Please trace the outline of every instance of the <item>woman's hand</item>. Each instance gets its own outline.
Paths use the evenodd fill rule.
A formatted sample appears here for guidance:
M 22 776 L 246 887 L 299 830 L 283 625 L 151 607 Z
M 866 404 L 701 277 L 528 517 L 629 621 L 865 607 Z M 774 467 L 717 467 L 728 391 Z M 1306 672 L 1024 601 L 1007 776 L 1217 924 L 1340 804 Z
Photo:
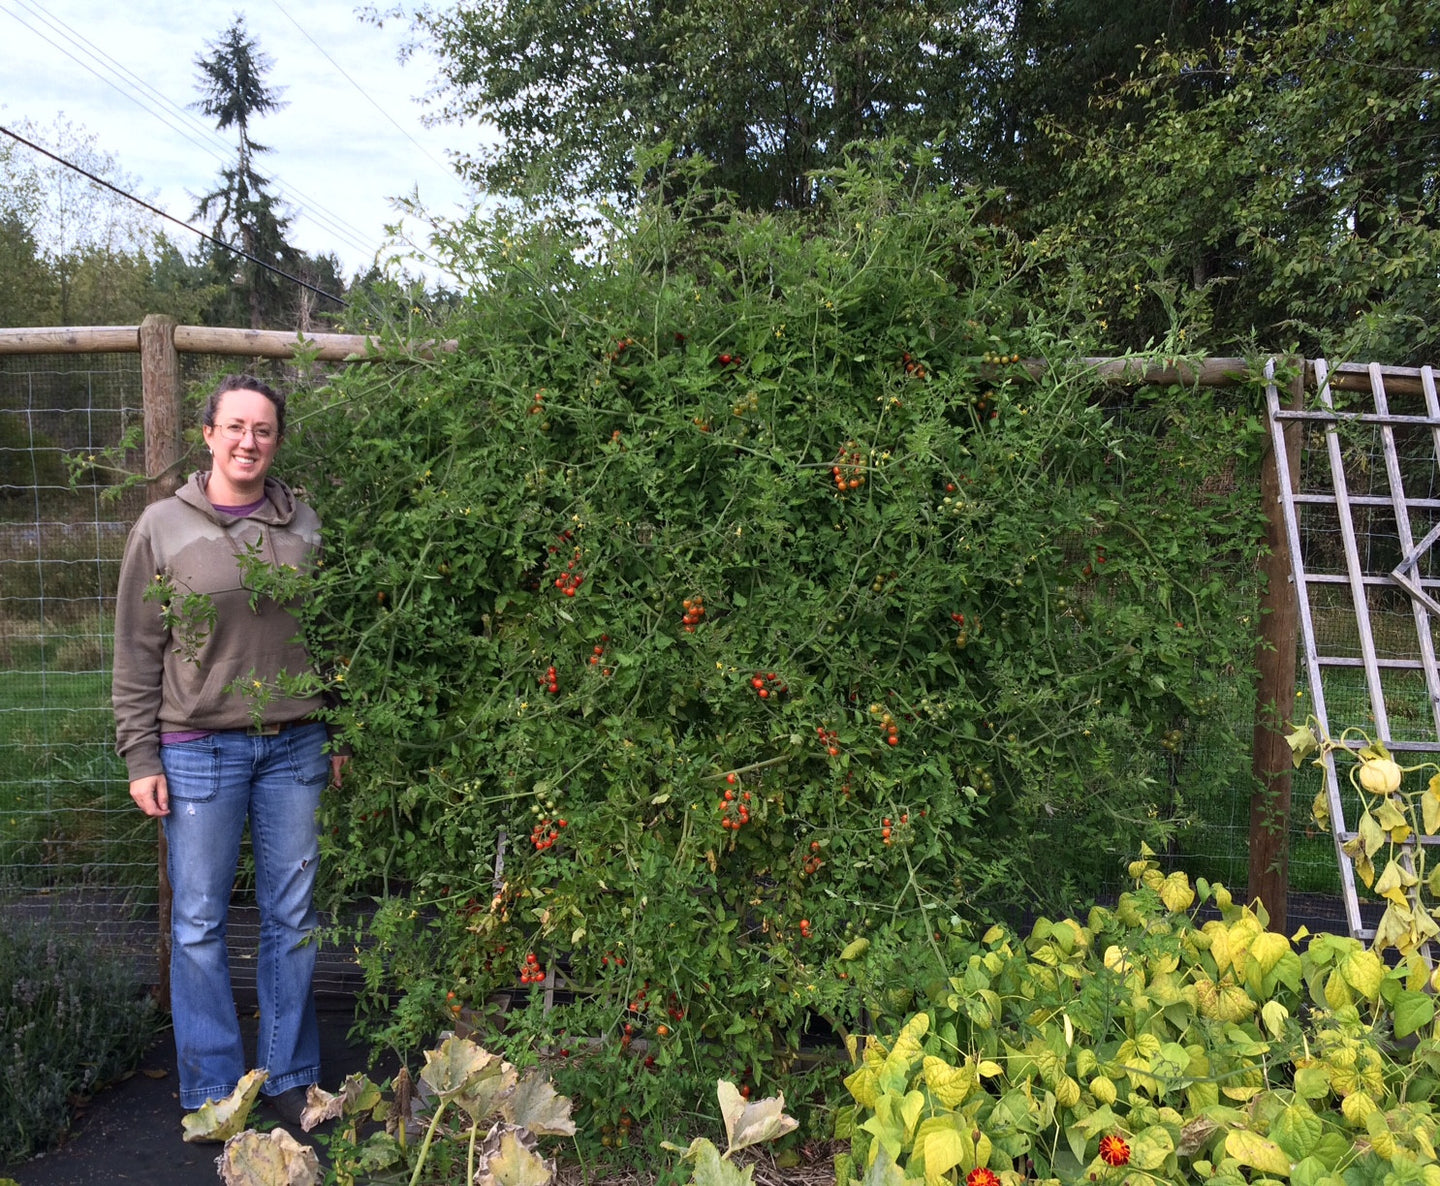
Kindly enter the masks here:
M 331 754 L 330 761 L 332 774 L 330 784 L 334 788 L 340 788 L 342 784 L 343 770 L 349 759 L 349 755 Z
M 129 792 L 136 805 L 148 816 L 159 817 L 169 815 L 168 787 L 165 775 L 161 774 L 130 781 Z

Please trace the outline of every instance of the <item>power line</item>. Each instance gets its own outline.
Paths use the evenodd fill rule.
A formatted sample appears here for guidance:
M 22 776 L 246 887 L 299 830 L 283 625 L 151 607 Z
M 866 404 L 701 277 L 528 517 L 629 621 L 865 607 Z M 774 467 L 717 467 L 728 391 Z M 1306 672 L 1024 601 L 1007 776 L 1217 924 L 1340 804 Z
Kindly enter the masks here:
M 195 118 L 188 109 L 179 106 L 145 80 L 98 47 L 81 33 L 56 16 L 30 0 L 16 0 L 20 5 L 38 16 L 52 27 L 86 46 L 92 57 L 104 60 L 114 72 L 129 79 L 124 85 L 148 92 L 160 105 L 179 118 L 202 137 L 223 149 L 223 153 L 213 147 L 206 149 L 223 164 L 227 164 L 233 147 L 208 126 Z M 113 83 L 91 70 L 103 82 L 113 87 Z
M 199 149 L 210 153 L 222 164 L 226 163 L 227 158 L 219 155 L 212 147 L 196 140 L 183 129 L 175 127 L 164 115 L 156 111 L 134 95 L 128 94 L 69 49 L 30 24 L 8 6 L 0 4 L 11 18 L 101 81 L 119 92 L 132 103 L 154 116 Z
M 108 78 L 94 67 L 29 23 L 1 1 L 0 8 L 23 26 L 122 96 L 154 117 L 192 144 L 211 155 L 223 166 L 228 165 L 230 145 L 154 88 L 140 80 L 140 85 L 151 92 L 165 108 L 208 139 L 223 146 L 226 151 L 223 155 L 211 145 L 199 142 L 183 128 L 178 127 L 144 98 L 128 92 L 137 88 L 123 79 Z M 300 214 L 310 217 L 325 231 L 362 253 L 372 253 L 375 248 L 373 239 L 361 230 L 290 184 L 277 174 L 273 178 L 289 196 L 287 200 L 300 199 Z M 95 60 L 103 58 L 118 70 L 135 77 L 129 70 L 115 62 L 62 20 L 27 0 L 17 0 L 31 13 L 46 21 L 52 29 L 89 47 Z
M 313 38 L 277 0 L 271 0 L 274 5 L 333 67 L 343 77 L 394 127 L 437 166 L 448 171 L 450 166 L 438 160 L 424 145 L 419 142 L 403 127 L 347 72 L 329 54 L 320 43 Z
M 252 262 L 277 276 L 297 284 L 344 307 L 348 307 L 348 302 L 247 252 L 194 227 L 136 196 L 27 139 L 1 124 L 0 132 L 16 141 L 112 192 L 228 251 Z

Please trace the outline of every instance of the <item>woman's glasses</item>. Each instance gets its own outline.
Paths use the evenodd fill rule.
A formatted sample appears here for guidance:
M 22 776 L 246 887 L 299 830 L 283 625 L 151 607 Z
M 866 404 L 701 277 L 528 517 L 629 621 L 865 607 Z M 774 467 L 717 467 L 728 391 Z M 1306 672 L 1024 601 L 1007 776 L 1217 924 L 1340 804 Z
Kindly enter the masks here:
M 267 445 L 272 443 L 276 440 L 278 435 L 276 429 L 268 425 L 262 425 L 252 426 L 236 422 L 217 426 L 217 431 L 226 439 L 235 442 L 241 441 L 248 432 L 253 436 L 255 442 L 260 445 Z

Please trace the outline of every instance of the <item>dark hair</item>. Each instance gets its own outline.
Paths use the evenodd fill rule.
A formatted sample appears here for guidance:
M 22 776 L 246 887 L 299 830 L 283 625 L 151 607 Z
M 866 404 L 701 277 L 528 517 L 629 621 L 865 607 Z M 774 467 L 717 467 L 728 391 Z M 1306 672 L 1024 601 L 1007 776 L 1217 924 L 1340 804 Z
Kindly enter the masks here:
M 240 390 L 253 391 L 267 398 L 275 408 L 277 420 L 277 435 L 283 437 L 285 429 L 286 409 L 286 397 L 261 380 L 249 374 L 232 374 L 223 378 L 207 399 L 203 413 L 203 423 L 209 427 L 215 427 L 215 417 L 222 395 L 228 392 Z

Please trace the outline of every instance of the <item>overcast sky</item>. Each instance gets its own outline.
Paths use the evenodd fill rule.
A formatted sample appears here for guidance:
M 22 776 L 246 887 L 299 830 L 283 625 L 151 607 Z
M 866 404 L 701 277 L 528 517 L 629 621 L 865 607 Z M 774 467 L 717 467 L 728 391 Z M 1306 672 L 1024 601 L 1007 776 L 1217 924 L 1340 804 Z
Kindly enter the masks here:
M 449 168 L 446 148 L 472 148 L 479 142 L 473 129 L 422 127 L 423 97 L 431 85 L 435 67 L 426 54 L 396 60 L 407 31 L 399 22 L 380 28 L 359 21 L 353 0 L 125 0 L 0 0 L 0 124 L 11 128 L 27 118 L 43 128 L 61 114 L 98 137 L 98 144 L 158 207 L 192 223 L 197 197 L 215 187 L 221 165 L 234 161 L 235 139 L 188 106 L 198 99 L 195 58 L 227 28 L 236 13 L 244 14 L 249 33 L 273 62 L 267 82 L 281 90 L 288 107 L 252 122 L 250 136 L 273 150 L 258 161 L 294 214 L 291 241 L 310 253 L 335 252 L 350 272 L 367 266 L 385 240 L 384 226 L 399 217 L 389 199 L 417 188 L 424 203 L 448 215 L 469 204 L 468 194 Z M 171 225 L 174 240 L 194 246 L 194 237 Z

